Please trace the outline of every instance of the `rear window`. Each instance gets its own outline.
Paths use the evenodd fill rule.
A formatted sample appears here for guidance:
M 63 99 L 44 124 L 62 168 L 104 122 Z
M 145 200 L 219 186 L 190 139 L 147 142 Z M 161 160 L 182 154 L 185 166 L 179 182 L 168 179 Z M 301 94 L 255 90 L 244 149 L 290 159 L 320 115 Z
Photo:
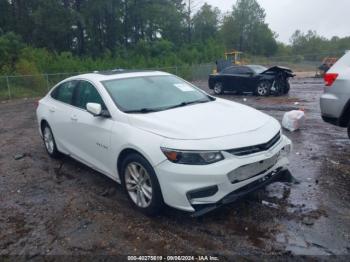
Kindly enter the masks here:
M 54 99 L 64 103 L 71 104 L 72 102 L 73 95 L 75 86 L 76 85 L 76 81 L 69 81 L 64 83 L 63 83 L 56 88 L 55 88 L 51 94 L 51 97 L 54 98 Z

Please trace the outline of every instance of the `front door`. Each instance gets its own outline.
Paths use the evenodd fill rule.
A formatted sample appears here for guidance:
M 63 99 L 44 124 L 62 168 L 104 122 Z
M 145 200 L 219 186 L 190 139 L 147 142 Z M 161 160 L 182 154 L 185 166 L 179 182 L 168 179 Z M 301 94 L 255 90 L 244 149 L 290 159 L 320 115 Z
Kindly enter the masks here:
M 77 85 L 73 99 L 73 104 L 75 108 L 71 115 L 72 122 L 72 129 L 74 140 L 72 143 L 74 144 L 74 157 L 83 162 L 97 169 L 103 173 L 111 175 L 116 172 L 113 170 L 109 170 L 110 165 L 110 161 L 112 161 L 112 157 L 110 144 L 111 130 L 114 123 L 110 118 L 97 116 L 95 117 L 86 110 L 86 103 L 99 103 L 105 111 L 107 109 L 102 98 L 94 85 L 86 81 L 79 81 L 78 85 Z
M 254 81 L 254 72 L 248 67 L 243 66 L 241 67 L 240 68 L 240 80 L 241 92 L 248 92 L 252 91 L 251 88 L 252 84 Z

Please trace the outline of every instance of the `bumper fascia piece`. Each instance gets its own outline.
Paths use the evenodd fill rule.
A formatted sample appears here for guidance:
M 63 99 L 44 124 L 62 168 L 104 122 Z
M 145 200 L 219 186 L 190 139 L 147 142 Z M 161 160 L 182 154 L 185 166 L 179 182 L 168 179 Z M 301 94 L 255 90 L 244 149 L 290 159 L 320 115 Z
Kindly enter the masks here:
M 193 217 L 198 217 L 203 215 L 214 210 L 223 206 L 234 202 L 257 190 L 266 186 L 274 182 L 290 180 L 290 173 L 281 167 L 265 175 L 261 178 L 237 190 L 232 192 L 226 196 L 216 203 L 212 204 L 204 205 L 194 205 L 195 212 L 190 215 Z

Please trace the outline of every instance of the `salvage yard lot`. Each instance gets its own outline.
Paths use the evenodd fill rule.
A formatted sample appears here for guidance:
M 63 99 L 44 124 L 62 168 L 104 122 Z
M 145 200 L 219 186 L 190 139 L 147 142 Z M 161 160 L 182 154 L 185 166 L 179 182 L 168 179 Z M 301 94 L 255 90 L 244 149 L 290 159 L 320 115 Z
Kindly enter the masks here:
M 168 208 L 159 217 L 147 218 L 131 208 L 120 186 L 108 178 L 69 158 L 65 158 L 59 161 L 50 159 L 45 151 L 37 130 L 34 99 L 20 100 L 2 103 L 0 107 L 0 255 L 13 254 L 25 254 L 32 256 L 45 254 L 164 255 L 216 255 L 223 258 L 234 255 L 301 254 L 317 255 L 332 254 L 350 254 L 350 144 L 345 130 L 324 123 L 320 118 L 319 101 L 323 86 L 322 81 L 310 78 L 300 78 L 292 81 L 291 90 L 288 96 L 260 98 L 249 96 L 238 96 L 227 94 L 221 97 L 252 106 L 269 114 L 281 121 L 284 113 L 292 109 L 305 108 L 307 119 L 302 129 L 293 133 L 284 132 L 293 141 L 294 147 L 290 160 L 290 171 L 299 183 L 275 183 L 242 200 L 199 218 L 191 218 L 188 214 Z M 194 83 L 208 92 L 207 82 Z M 14 160 L 16 154 L 24 154 L 23 158 Z M 236 115 L 226 121 L 234 121 Z

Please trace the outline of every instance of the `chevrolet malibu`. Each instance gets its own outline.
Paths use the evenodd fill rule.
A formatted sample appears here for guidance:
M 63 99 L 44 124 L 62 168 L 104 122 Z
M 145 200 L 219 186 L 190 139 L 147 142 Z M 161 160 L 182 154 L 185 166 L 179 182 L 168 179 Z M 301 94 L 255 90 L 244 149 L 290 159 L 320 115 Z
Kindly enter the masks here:
M 213 97 L 189 83 L 173 75 L 163 72 L 114 70 L 81 75 L 69 78 L 59 83 L 38 103 L 37 116 L 40 132 L 47 152 L 53 159 L 63 154 L 73 158 L 102 173 L 121 184 L 133 206 L 149 216 L 158 213 L 165 204 L 178 209 L 200 215 L 233 201 L 251 192 L 276 180 L 286 168 L 291 147 L 291 141 L 282 134 L 279 122 L 266 114 L 244 105 Z

